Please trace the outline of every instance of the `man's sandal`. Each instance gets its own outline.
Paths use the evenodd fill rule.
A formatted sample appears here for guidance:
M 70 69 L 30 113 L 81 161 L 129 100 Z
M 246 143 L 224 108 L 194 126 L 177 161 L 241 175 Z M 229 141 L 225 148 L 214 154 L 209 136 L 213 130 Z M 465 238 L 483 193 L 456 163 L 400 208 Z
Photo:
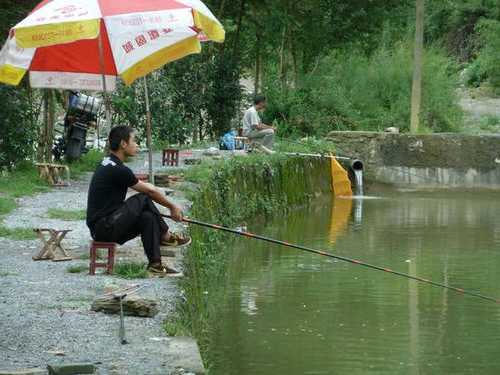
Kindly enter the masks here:
M 161 246 L 172 247 L 181 247 L 189 245 L 192 241 L 191 237 L 187 236 L 185 237 L 178 234 L 171 233 L 168 241 L 163 241 L 161 242 Z
M 162 264 L 152 264 L 147 267 L 147 270 L 151 276 L 159 277 L 174 276 L 182 276 L 182 273 L 174 269 L 169 267 Z

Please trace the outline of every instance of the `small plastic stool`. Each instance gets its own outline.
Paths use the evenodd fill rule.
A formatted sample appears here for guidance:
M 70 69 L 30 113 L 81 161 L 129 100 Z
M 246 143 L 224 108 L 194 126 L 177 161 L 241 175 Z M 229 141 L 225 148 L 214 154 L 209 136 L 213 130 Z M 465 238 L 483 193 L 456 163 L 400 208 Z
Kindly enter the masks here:
M 96 268 L 106 268 L 106 274 L 113 274 L 114 261 L 115 257 L 116 243 L 104 242 L 92 241 L 90 248 L 90 256 L 89 275 L 95 275 Z M 97 249 L 107 249 L 108 253 L 107 262 L 97 262 Z
M 179 150 L 177 149 L 164 149 L 162 159 L 162 163 L 163 167 L 166 163 L 169 166 L 178 166 L 179 162 Z

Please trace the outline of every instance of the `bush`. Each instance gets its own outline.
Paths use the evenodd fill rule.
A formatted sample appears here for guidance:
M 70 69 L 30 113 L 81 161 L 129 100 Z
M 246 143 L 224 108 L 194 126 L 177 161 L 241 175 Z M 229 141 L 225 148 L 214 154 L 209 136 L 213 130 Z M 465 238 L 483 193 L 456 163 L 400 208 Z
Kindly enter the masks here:
M 381 130 L 393 126 L 408 130 L 410 121 L 410 110 L 413 67 L 413 49 L 410 44 L 400 43 L 391 49 L 379 48 L 370 57 L 356 51 L 336 52 L 322 60 L 315 72 L 306 76 L 299 87 L 285 91 L 272 82 L 268 84 L 269 109 L 266 120 L 280 122 L 280 135 L 321 135 L 333 130 Z M 425 52 L 423 79 L 423 92 L 421 118 L 421 125 L 435 132 L 454 131 L 461 125 L 462 117 L 455 91 L 458 81 L 457 67 L 451 60 L 434 48 L 430 48 Z
M 483 75 L 483 81 L 486 76 L 494 88 L 500 88 L 500 65 L 498 62 L 500 59 L 500 22 L 495 20 L 484 20 L 478 24 L 477 30 L 478 29 L 480 45 L 476 62 L 478 66 L 477 70 Z
M 35 150 L 34 146 L 37 138 L 37 128 L 32 107 L 30 101 L 27 90 L 1 85 L 0 86 L 0 103 L 2 103 L 2 111 L 0 111 L 0 167 L 12 168 L 17 163 L 27 159 L 33 157 Z
M 467 66 L 464 71 L 464 83 L 469 87 L 473 87 L 477 88 L 488 78 L 481 65 L 481 61 L 478 59 L 476 59 Z

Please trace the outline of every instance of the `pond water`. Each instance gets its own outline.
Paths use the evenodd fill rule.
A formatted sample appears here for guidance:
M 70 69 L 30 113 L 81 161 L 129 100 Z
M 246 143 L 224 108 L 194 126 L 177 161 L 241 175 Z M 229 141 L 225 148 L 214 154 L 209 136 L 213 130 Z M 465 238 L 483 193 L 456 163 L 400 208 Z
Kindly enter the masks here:
M 239 239 L 235 241 L 217 327 L 212 334 L 212 374 L 258 375 L 265 374 L 500 374 L 500 305 L 377 271 L 292 249 L 248 239 Z M 500 195 L 491 193 L 469 193 L 369 192 L 377 198 L 358 200 L 320 200 L 310 206 L 266 222 L 249 225 L 249 231 L 335 253 L 500 298 Z

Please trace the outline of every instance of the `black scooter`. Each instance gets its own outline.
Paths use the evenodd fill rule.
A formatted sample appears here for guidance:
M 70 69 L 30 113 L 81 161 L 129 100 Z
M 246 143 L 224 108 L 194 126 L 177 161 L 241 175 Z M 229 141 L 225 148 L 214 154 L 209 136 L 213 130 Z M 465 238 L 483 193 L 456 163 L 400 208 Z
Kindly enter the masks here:
M 86 145 L 87 132 L 90 127 L 95 127 L 97 123 L 97 119 L 101 106 L 101 100 L 96 98 L 79 93 L 72 92 L 70 96 L 69 107 L 64 119 L 64 131 L 61 138 L 56 139 L 53 148 L 53 154 L 56 160 L 60 160 L 64 156 L 69 161 L 73 161 L 79 159 L 84 153 L 88 152 Z

